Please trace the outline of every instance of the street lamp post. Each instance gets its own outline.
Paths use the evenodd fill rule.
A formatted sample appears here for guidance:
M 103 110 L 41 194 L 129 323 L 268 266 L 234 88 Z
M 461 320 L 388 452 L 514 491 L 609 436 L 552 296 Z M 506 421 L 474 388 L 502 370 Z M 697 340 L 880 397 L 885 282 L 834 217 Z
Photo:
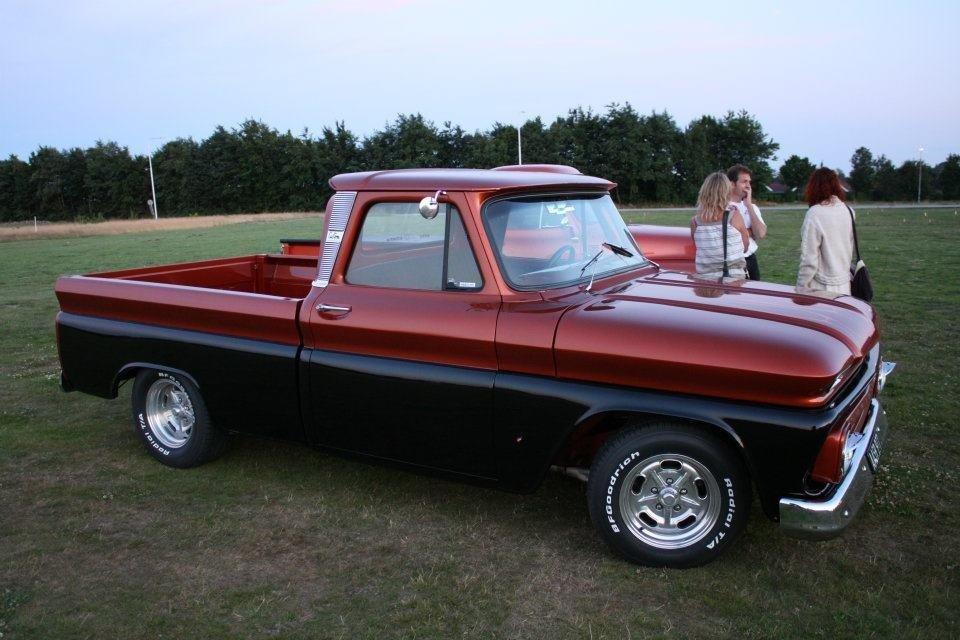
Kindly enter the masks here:
M 922 146 L 919 149 L 918 174 L 918 180 L 917 201 L 919 205 L 921 198 L 922 171 L 922 154 L 924 150 Z
M 149 171 L 151 184 L 152 202 L 153 215 L 155 219 L 158 219 L 158 207 L 155 189 L 153 169 L 152 166 L 152 149 L 151 152 L 148 156 Z
M 161 141 L 165 139 L 163 136 L 150 138 L 151 141 L 150 148 L 148 155 L 148 162 L 151 186 L 152 202 L 153 215 L 155 220 L 158 219 L 158 203 L 155 188 L 154 174 L 152 164 L 152 156 L 155 151 L 156 141 Z
M 518 144 L 518 165 L 522 165 L 522 146 L 521 131 L 523 124 L 524 119 L 525 111 L 520 111 L 521 119 L 520 117 L 521 123 L 517 126 Z

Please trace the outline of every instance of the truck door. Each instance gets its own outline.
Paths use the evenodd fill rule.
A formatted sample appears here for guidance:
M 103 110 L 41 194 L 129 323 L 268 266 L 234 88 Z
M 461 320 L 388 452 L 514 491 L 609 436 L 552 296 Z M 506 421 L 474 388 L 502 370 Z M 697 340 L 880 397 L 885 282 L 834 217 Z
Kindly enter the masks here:
M 493 388 L 496 370 L 495 331 L 501 299 L 487 265 L 478 261 L 477 232 L 461 194 L 450 194 L 434 219 L 425 219 L 418 210 L 419 193 L 404 198 L 393 194 L 388 201 L 360 193 L 329 283 L 313 304 L 304 336 L 314 428 L 318 444 L 388 459 L 483 477 L 494 477 L 492 422 Z

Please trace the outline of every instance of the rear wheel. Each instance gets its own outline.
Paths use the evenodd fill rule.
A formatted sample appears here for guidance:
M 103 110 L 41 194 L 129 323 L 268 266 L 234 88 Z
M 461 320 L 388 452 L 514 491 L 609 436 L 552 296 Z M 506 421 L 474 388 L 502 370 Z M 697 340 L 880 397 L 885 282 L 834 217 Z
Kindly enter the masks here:
M 134 427 L 150 453 L 159 461 L 172 467 L 185 468 L 199 465 L 216 457 L 224 448 L 225 436 L 212 426 L 200 392 L 190 380 L 180 374 L 159 370 L 140 370 L 133 386 L 132 399 Z
M 633 562 L 650 566 L 689 567 L 701 565 L 714 559 L 730 546 L 747 522 L 751 497 L 748 477 L 736 451 L 724 441 L 702 430 L 681 425 L 660 424 L 626 430 L 614 436 L 601 448 L 592 466 L 587 491 L 591 517 L 601 536 L 619 553 Z

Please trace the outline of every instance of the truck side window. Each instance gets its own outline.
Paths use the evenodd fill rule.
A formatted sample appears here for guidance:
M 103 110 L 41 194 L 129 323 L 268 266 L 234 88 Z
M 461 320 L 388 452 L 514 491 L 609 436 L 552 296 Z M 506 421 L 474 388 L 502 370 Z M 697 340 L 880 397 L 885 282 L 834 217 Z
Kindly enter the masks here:
M 474 290 L 482 288 L 483 284 L 482 278 L 461 219 L 458 211 L 452 205 L 448 205 L 450 210 L 450 219 L 445 276 L 446 288 L 457 290 Z
M 355 248 L 346 272 L 346 281 L 351 284 L 396 288 L 428 290 L 456 289 L 461 291 L 482 288 L 482 281 L 457 209 L 451 205 L 443 205 L 435 218 L 429 221 L 420 215 L 417 203 L 376 203 L 368 210 Z

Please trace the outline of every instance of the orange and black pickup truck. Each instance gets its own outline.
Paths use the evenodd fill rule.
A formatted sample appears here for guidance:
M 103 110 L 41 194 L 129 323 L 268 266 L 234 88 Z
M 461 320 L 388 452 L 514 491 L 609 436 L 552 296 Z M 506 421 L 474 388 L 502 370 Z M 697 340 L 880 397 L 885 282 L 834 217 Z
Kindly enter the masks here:
M 197 466 L 222 452 L 228 433 L 239 432 L 296 440 L 329 450 L 519 492 L 534 491 L 551 468 L 586 481 L 589 513 L 601 537 L 625 558 L 648 565 L 684 567 L 707 563 L 728 548 L 745 525 L 755 494 L 764 513 L 788 534 L 820 539 L 839 535 L 853 520 L 870 489 L 888 431 L 878 397 L 893 366 L 882 361 L 875 310 L 854 297 L 815 295 L 772 283 L 699 278 L 691 273 L 693 251 L 688 231 L 627 227 L 608 194 L 615 184 L 558 165 L 528 165 L 487 170 L 398 170 L 337 175 L 318 245 L 286 252 L 62 277 L 55 284 L 60 307 L 56 322 L 63 388 L 114 399 L 124 381 L 132 381 L 133 427 L 156 460 L 175 467 Z

